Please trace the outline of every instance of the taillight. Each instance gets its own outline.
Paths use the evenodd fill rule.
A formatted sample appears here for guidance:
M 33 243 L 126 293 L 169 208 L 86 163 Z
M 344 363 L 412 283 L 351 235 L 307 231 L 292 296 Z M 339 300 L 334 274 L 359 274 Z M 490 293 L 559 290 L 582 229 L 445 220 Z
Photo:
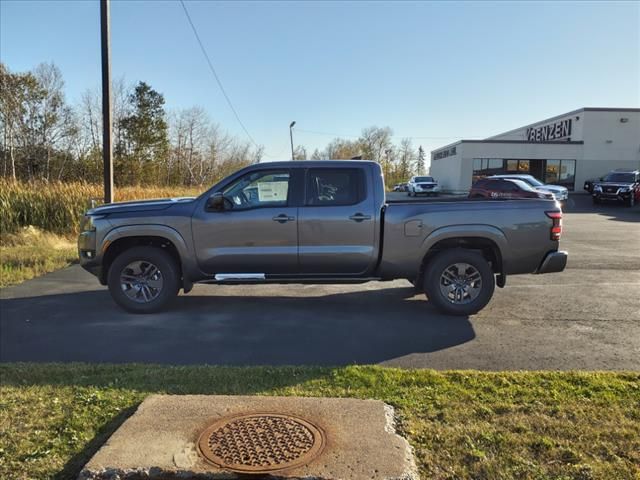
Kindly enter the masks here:
M 550 236 L 551 240 L 559 241 L 562 233 L 562 212 L 552 211 L 548 211 L 544 213 L 548 216 L 548 217 L 552 219 L 552 226 L 550 232 Z

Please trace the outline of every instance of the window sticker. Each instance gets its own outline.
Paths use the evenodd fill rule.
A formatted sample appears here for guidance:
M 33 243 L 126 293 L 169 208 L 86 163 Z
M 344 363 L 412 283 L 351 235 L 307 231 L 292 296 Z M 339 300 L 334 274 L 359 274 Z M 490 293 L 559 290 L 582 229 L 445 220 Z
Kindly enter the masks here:
M 288 181 L 274 181 L 270 182 L 258 182 L 258 196 L 260 202 L 269 202 L 286 201 L 287 197 Z

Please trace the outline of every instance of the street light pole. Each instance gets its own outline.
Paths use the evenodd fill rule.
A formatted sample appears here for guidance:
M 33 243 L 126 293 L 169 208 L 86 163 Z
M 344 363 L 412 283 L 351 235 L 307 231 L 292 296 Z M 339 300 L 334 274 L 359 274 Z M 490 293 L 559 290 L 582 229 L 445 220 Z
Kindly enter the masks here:
M 293 141 L 292 130 L 296 123 L 294 120 L 290 125 L 290 131 L 291 149 L 291 160 L 295 160 L 294 149 Z
M 113 167 L 111 133 L 112 129 L 110 79 L 110 0 L 100 0 L 101 38 L 102 78 L 102 104 L 103 126 L 103 162 L 104 184 L 104 203 L 113 203 Z

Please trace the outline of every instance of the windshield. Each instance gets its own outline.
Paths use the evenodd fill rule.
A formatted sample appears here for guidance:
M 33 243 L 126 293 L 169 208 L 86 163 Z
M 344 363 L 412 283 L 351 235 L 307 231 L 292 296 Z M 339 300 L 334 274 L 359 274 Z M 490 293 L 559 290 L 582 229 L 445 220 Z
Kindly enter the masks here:
M 509 181 L 514 183 L 520 187 L 523 191 L 527 191 L 530 192 L 535 191 L 528 182 L 528 179 L 520 178 L 516 179 L 509 179 Z
M 419 183 L 422 182 L 434 182 L 433 177 L 428 177 L 424 176 L 426 177 L 415 177 L 415 182 Z
M 544 186 L 545 184 L 539 181 L 539 180 L 532 176 L 528 176 L 524 177 L 518 178 L 524 181 L 533 186 L 537 187 Z
M 634 183 L 634 175 L 631 173 L 609 173 L 604 179 L 605 182 L 615 182 Z

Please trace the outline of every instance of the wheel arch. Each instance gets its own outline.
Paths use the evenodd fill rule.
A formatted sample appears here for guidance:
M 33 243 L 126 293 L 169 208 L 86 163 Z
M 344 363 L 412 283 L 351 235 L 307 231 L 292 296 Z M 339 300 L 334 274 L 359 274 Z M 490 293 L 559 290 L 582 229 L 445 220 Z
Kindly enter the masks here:
M 181 235 L 175 230 L 169 227 L 160 225 L 144 225 L 139 228 L 131 226 L 117 228 L 108 233 L 103 240 L 101 249 L 102 259 L 102 266 L 100 280 L 101 284 L 106 284 L 109 268 L 116 257 L 125 250 L 137 246 L 149 246 L 163 249 L 175 260 L 182 278 L 181 283 L 186 290 L 190 289 L 191 283 L 187 279 L 185 273 L 189 272 L 189 265 L 184 263 L 188 255 L 186 243 Z
M 502 286 L 504 282 L 504 254 L 506 250 L 507 242 L 503 232 L 492 226 L 481 225 L 476 228 L 472 226 L 447 227 L 435 231 L 424 240 L 422 252 L 422 259 L 418 279 L 423 274 L 429 262 L 441 251 L 458 248 L 479 251 L 489 263 L 493 272 L 499 276 L 498 286 Z

